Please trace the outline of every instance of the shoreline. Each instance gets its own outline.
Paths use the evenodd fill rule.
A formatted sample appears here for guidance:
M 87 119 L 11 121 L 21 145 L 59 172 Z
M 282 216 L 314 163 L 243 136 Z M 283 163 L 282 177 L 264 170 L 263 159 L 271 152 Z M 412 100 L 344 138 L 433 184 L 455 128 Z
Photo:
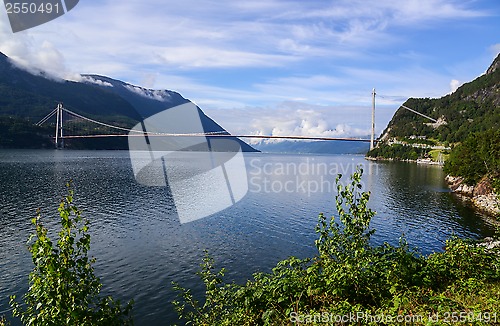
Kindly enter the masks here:
M 500 221 L 500 198 L 494 193 L 488 179 L 481 180 L 477 185 L 473 186 L 466 185 L 461 177 L 455 177 L 448 175 L 445 178 L 446 183 L 453 193 L 459 196 L 463 200 L 471 202 L 474 207 L 481 212 L 491 217 L 496 221 Z M 371 161 L 401 162 L 414 163 L 421 165 L 429 165 L 441 167 L 444 166 L 436 162 L 431 161 L 409 160 L 400 160 L 391 158 L 375 157 L 371 157 L 365 156 L 365 159 Z
M 382 157 L 373 157 L 365 156 L 365 160 L 376 161 L 399 162 L 414 163 L 424 165 L 430 165 L 442 167 L 443 165 L 438 162 L 427 160 L 419 159 L 415 160 L 409 159 L 401 160 L 403 159 L 386 158 Z
M 483 178 L 479 183 L 474 186 L 470 186 L 464 183 L 463 178 L 446 175 L 445 180 L 452 191 L 454 193 L 466 200 L 470 200 L 473 205 L 482 212 L 498 220 L 500 216 L 500 198 L 494 193 L 488 178 Z
M 379 157 L 373 157 L 365 156 L 366 161 L 367 160 L 374 161 L 380 161 L 397 162 L 412 162 L 416 163 L 416 160 L 412 160 L 408 159 L 404 160 L 400 159 L 389 158 Z

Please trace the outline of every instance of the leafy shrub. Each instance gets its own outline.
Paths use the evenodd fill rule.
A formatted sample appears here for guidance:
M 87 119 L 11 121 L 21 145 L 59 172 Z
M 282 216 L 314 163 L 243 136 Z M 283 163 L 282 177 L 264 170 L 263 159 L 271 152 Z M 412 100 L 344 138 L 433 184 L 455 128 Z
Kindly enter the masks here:
M 223 282 L 224 269 L 217 272 L 210 257 L 206 254 L 199 275 L 206 286 L 204 304 L 197 300 L 190 291 L 174 283 L 174 287 L 179 293 L 179 299 L 173 302 L 181 319 L 192 325 L 289 325 L 296 322 L 321 322 L 322 316 L 345 316 L 351 314 L 363 313 L 373 316 L 419 316 L 426 319 L 417 319 L 413 324 L 425 324 L 429 317 L 452 312 L 462 312 L 467 315 L 471 324 L 483 324 L 477 318 L 481 313 L 497 312 L 500 302 L 500 248 L 488 249 L 458 238 L 447 241 L 445 252 L 432 254 L 425 258 L 410 248 L 403 237 L 397 247 L 386 243 L 379 246 L 370 246 L 370 237 L 375 231 L 369 228 L 370 222 L 375 213 L 368 208 L 369 193 L 361 191 L 361 169 L 352 174 L 350 184 L 342 186 L 337 178 L 338 194 L 336 198 L 338 221 L 335 217 L 327 218 L 321 213 L 316 230 L 319 236 L 315 243 L 319 252 L 314 257 L 302 260 L 295 257 L 291 257 L 278 263 L 271 273 L 257 273 L 244 285 Z M 357 320 L 358 324 L 375 324 L 368 320 Z M 435 325 L 444 325 L 446 321 L 442 319 Z M 312 319 L 298 318 L 305 315 Z
M 88 222 L 82 218 L 81 213 L 73 203 L 73 192 L 69 187 L 69 193 L 61 202 L 59 207 L 60 223 L 61 228 L 59 232 L 57 241 L 53 241 L 48 234 L 48 229 L 43 225 L 40 212 L 32 221 L 36 231 L 29 239 L 29 247 L 35 267 L 29 276 L 30 287 L 28 291 L 23 297 L 24 304 L 17 303 L 15 295 L 10 298 L 14 317 L 19 317 L 24 324 L 29 325 L 123 325 L 132 323 L 130 315 L 132 303 L 128 304 L 125 308 L 121 307 L 120 302 L 114 300 L 110 297 L 99 297 L 101 283 L 94 273 L 92 265 L 96 259 L 87 257 L 90 246 L 90 236 L 88 232 Z

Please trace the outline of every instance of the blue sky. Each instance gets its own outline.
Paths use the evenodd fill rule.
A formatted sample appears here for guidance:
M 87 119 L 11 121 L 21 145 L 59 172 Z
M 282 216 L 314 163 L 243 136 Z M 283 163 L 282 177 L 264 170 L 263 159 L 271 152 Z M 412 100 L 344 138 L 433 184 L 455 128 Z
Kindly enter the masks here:
M 359 0 L 313 1 L 278 1 L 274 0 L 232 1 L 195 0 L 173 1 L 145 0 L 98 1 L 82 0 L 72 11 L 60 18 L 30 30 L 12 34 L 5 10 L 0 10 L 0 51 L 24 65 L 35 66 L 67 79 L 79 80 L 78 73 L 93 73 L 105 75 L 149 88 L 175 90 L 196 103 L 209 115 L 233 133 L 326 136 L 356 136 L 369 134 L 371 114 L 371 89 L 377 88 L 377 132 L 381 132 L 397 108 L 407 97 L 439 97 L 453 91 L 457 86 L 482 74 L 500 51 L 500 3 L 496 0 L 459 1 L 445 0 L 363 1 Z

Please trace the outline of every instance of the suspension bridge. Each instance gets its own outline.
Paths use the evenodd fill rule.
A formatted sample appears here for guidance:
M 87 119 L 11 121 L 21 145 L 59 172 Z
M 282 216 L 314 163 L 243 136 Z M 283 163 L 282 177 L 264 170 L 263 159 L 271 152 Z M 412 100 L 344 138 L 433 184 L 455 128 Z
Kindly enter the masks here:
M 53 139 L 56 148 L 64 148 L 64 140 L 69 139 L 101 138 L 116 137 L 145 137 L 225 137 L 271 139 L 306 140 L 329 141 L 344 141 L 367 142 L 374 142 L 373 138 L 371 139 L 340 137 L 323 137 L 284 135 L 286 136 L 239 134 L 235 135 L 231 134 L 224 130 L 211 132 L 197 133 L 175 133 L 153 132 L 131 129 L 124 126 L 114 125 L 93 119 L 82 115 L 63 107 L 63 103 L 59 103 L 51 112 L 35 124 L 39 126 L 50 123 L 55 119 L 55 127 Z
M 48 122 L 55 117 L 55 134 L 53 138 L 56 148 L 64 148 L 64 139 L 71 139 L 96 138 L 119 137 L 191 137 L 225 137 L 269 139 L 305 140 L 328 141 L 345 141 L 366 142 L 370 142 L 370 149 L 373 149 L 376 142 L 375 135 L 375 101 L 376 93 L 374 88 L 372 94 L 371 136 L 370 139 L 347 137 L 302 136 L 288 135 L 262 135 L 240 134 L 233 135 L 224 130 L 211 132 L 197 133 L 173 133 L 153 132 L 131 129 L 124 126 L 113 125 L 90 118 L 74 112 L 68 109 L 64 108 L 61 102 L 49 114 L 35 124 L 40 126 Z M 413 113 L 423 117 L 435 123 L 438 121 L 404 105 L 399 106 Z

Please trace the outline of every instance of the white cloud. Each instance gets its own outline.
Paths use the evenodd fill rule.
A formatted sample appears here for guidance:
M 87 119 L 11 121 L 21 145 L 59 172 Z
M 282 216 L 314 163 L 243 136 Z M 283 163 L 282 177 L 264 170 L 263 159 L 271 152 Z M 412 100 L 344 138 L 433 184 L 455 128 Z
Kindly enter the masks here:
M 269 135 L 278 136 L 347 137 L 351 136 L 355 137 L 368 135 L 370 131 L 369 123 L 371 118 L 371 111 L 369 107 L 350 107 L 313 105 L 302 102 L 292 102 L 282 102 L 270 107 L 250 107 L 231 109 L 205 109 L 204 111 L 218 122 L 226 129 L 233 134 Z M 262 140 L 251 138 L 250 142 L 257 143 Z
M 6 15 L 4 19 L 0 17 L 0 51 L 9 57 L 15 65 L 36 75 L 41 75 L 56 80 L 66 79 L 71 76 L 75 75 L 66 67 L 65 58 L 61 51 L 57 47 L 54 43 L 44 39 L 38 41 L 28 33 L 24 32 L 13 34 L 8 23 Z M 3 16 L 2 12 L 0 16 Z
M 491 46 L 490 47 L 490 51 L 491 51 L 493 55 L 493 59 L 497 57 L 500 52 L 500 43 L 497 43 Z
M 153 99 L 158 101 L 165 102 L 169 101 L 171 97 L 169 93 L 167 91 L 163 90 L 158 90 L 146 89 L 141 87 L 130 85 L 124 85 L 125 88 L 131 92 L 137 94 L 146 98 Z
M 260 67 L 283 67 L 301 62 L 308 64 L 311 59 L 318 57 L 330 60 L 362 57 L 364 49 L 393 42 L 396 37 L 389 31 L 390 27 L 404 23 L 419 26 L 422 21 L 476 17 L 486 14 L 478 10 L 468 9 L 464 4 L 449 0 L 412 0 L 401 2 L 383 0 L 368 4 L 363 0 L 341 0 L 330 4 L 319 2 L 297 1 L 221 1 L 216 4 L 207 0 L 188 0 L 166 6 L 162 2 L 155 0 L 136 2 L 124 0 L 120 2 L 82 2 L 70 13 L 54 21 L 25 32 L 12 34 L 7 25 L 7 17 L 3 18 L 4 31 L 0 40 L 0 50 L 23 61 L 61 75 L 67 75 L 71 72 L 104 74 L 120 77 L 135 71 L 143 64 L 160 66 L 164 74 L 179 69 Z M 131 83 L 138 84 L 144 78 L 138 77 Z
M 449 78 L 448 74 L 439 73 L 431 69 L 414 65 L 408 65 L 401 67 L 393 67 L 389 74 L 387 70 L 370 68 L 357 68 L 350 67 L 343 69 L 344 74 L 349 77 L 345 78 L 350 81 L 362 80 L 376 88 L 379 93 L 383 95 L 390 95 L 398 98 L 405 97 L 437 97 L 442 96 L 448 93 Z
M 397 3 L 388 0 L 384 3 L 389 4 L 397 15 L 398 20 L 401 24 L 416 23 L 433 20 L 436 21 L 443 19 L 471 18 L 484 17 L 490 15 L 484 11 L 466 8 L 468 3 L 445 0 L 409 0 Z
M 302 17 L 314 18 L 355 19 L 371 19 L 393 21 L 398 23 L 407 25 L 425 21 L 448 19 L 478 17 L 488 16 L 488 12 L 467 8 L 467 4 L 461 2 L 446 0 L 409 0 L 403 1 L 383 0 L 367 3 L 363 0 L 342 0 L 333 2 L 329 5 L 325 6 L 321 5 L 306 11 L 301 12 L 297 11 L 288 13 L 287 16 L 296 19 Z
M 271 54 L 263 54 L 240 51 L 233 51 L 200 46 L 191 46 L 189 47 L 181 47 L 163 48 L 158 55 L 166 64 L 183 68 L 188 68 L 192 67 L 203 68 L 252 67 L 266 67 L 281 66 L 296 59 L 290 56 Z
M 113 87 L 113 85 L 111 83 L 96 79 L 90 76 L 81 76 L 80 74 L 80 79 L 75 81 L 78 81 L 95 84 L 98 85 L 108 87 Z
M 450 82 L 450 93 L 452 93 L 456 91 L 461 84 L 460 81 L 456 80 L 457 79 L 452 79 Z
M 120 2 L 82 2 L 70 13 L 54 21 L 31 30 L 13 35 L 7 25 L 8 33 L 2 33 L 0 49 L 21 60 L 40 65 L 47 70 L 54 70 L 54 65 L 59 65 L 58 69 L 89 73 L 117 74 L 125 69 L 132 70 L 140 63 L 161 64 L 173 68 L 194 68 L 277 67 L 314 57 L 350 57 L 360 55 L 359 49 L 394 41 L 388 28 L 404 23 L 419 26 L 422 21 L 474 17 L 485 15 L 482 11 L 468 9 L 465 5 L 448 0 L 377 1 L 368 5 L 363 1 L 339 1 L 332 4 L 296 1 L 260 1 L 251 3 L 228 1 L 215 4 L 211 1 L 189 0 L 167 5 L 155 0 L 135 2 L 125 0 Z M 66 60 L 60 56 L 55 51 L 64 47 Z M 44 40 L 53 45 L 51 49 L 43 46 Z M 69 69 L 64 68 L 64 62 L 69 62 Z M 3 26 L 8 21 L 5 16 Z
M 144 73 L 141 79 L 140 85 L 144 86 L 144 87 L 152 89 L 155 86 L 157 78 L 158 78 L 158 73 Z

